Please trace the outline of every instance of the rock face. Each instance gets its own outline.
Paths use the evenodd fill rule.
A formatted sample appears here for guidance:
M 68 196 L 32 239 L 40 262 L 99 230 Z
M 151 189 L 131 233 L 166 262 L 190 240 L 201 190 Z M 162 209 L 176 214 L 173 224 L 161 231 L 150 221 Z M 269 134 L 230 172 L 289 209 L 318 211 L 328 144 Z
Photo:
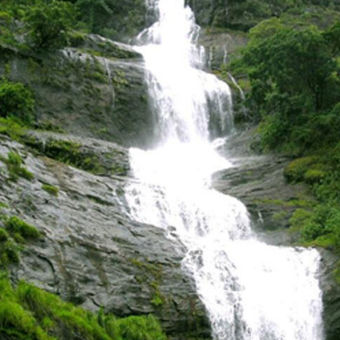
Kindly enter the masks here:
M 229 62 L 229 58 L 230 54 L 235 54 L 239 48 L 244 47 L 247 42 L 247 34 L 239 31 L 206 29 L 202 29 L 200 33 L 199 43 L 205 47 L 208 61 L 208 65 L 210 69 L 215 70 L 220 69 L 221 65 L 225 63 Z
M 324 318 L 325 334 L 326 340 L 336 340 L 340 338 L 340 284 L 334 281 L 334 275 L 333 271 L 339 261 L 339 257 L 325 250 L 321 250 L 322 259 L 321 276 L 321 287 L 323 292 L 324 312 Z
M 235 197 L 241 200 L 247 207 L 252 216 L 255 227 L 260 231 L 264 231 L 266 236 L 270 235 L 270 231 L 276 231 L 289 228 L 289 219 L 292 215 L 295 209 L 308 200 L 313 200 L 306 186 L 298 184 L 288 184 L 283 175 L 283 170 L 290 160 L 285 157 L 277 157 L 270 155 L 257 155 L 251 150 L 252 136 L 254 131 L 251 129 L 232 135 L 227 142 L 225 150 L 221 151 L 233 162 L 234 167 L 219 172 L 214 175 L 213 184 L 214 188 L 224 193 Z M 288 234 L 285 242 L 292 242 L 294 239 L 294 234 Z M 284 241 L 278 239 L 279 243 Z
M 113 141 L 125 146 L 137 146 L 142 147 L 152 144 L 154 133 L 154 118 L 148 102 L 148 92 L 145 80 L 143 61 L 140 55 L 127 46 L 113 42 L 95 35 L 81 37 L 74 42 L 75 47 L 59 51 L 52 55 L 26 55 L 13 51 L 8 48 L 3 50 L 4 55 L 0 62 L 0 75 L 8 72 L 7 76 L 10 80 L 23 82 L 32 88 L 36 97 L 36 105 L 37 119 L 40 124 L 51 124 L 56 125 L 73 134 L 88 137 L 93 137 Z
M 20 178 L 18 182 L 9 181 L 8 171 L 4 163 L 0 162 L 1 186 L 0 201 L 11 208 L 2 208 L 1 213 L 10 216 L 17 216 L 29 223 L 34 225 L 44 234 L 41 239 L 26 246 L 21 255 L 20 265 L 11 267 L 11 277 L 14 281 L 24 279 L 91 310 L 96 310 L 100 307 L 119 316 L 154 313 L 160 320 L 164 329 L 171 339 L 210 339 L 210 330 L 204 309 L 198 298 L 192 280 L 181 270 L 181 262 L 184 252 L 183 246 L 166 238 L 166 232 L 151 226 L 137 223 L 129 219 L 124 196 L 124 188 L 128 179 L 116 176 L 96 176 L 84 171 L 76 169 L 46 157 L 35 157 L 21 144 L 2 138 L 0 142 L 0 154 L 5 158 L 10 150 L 18 152 L 24 160 L 25 167 L 35 175 L 32 181 Z M 43 183 L 59 188 L 59 194 L 54 196 L 43 190 Z

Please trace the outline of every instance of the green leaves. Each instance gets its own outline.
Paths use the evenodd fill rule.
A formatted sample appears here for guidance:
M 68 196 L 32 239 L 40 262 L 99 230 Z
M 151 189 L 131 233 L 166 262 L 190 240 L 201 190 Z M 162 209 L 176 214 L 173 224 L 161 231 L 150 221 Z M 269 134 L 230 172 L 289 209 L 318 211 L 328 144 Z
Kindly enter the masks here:
M 335 142 L 340 126 L 338 115 L 331 111 L 336 103 L 340 100 L 340 81 L 337 75 L 338 68 L 334 51 L 337 51 L 338 41 L 338 24 L 333 26 L 329 31 L 323 32 L 313 26 L 295 28 L 291 25 L 284 25 L 280 19 L 274 18 L 263 22 L 250 31 L 250 43 L 244 50 L 241 60 L 235 62 L 236 70 L 242 68 L 248 72 L 251 88 L 247 103 L 250 109 L 261 122 L 260 131 L 263 149 L 275 149 L 296 154 L 300 154 L 311 148 Z
M 48 3 L 44 1 L 38 1 L 35 5 L 29 6 L 27 8 L 24 20 L 29 30 L 30 41 L 32 46 L 37 49 L 49 49 L 60 48 L 66 45 L 68 40 L 68 33 L 75 23 L 75 11 L 73 5 L 67 2 L 53 0 L 52 2 Z
M 26 123 L 30 123 L 33 118 L 33 111 L 35 103 L 34 97 L 32 92 L 23 83 L 12 82 L 2 78 L 0 81 L 0 117 L 8 117 L 10 116 L 15 117 L 22 121 Z

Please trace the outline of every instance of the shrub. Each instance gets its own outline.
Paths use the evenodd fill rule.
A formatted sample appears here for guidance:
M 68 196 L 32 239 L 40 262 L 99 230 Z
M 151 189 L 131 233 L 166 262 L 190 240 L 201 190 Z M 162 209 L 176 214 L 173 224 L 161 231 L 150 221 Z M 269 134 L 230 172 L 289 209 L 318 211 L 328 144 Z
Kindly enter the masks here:
M 125 340 L 155 340 L 153 339 L 162 340 L 166 340 L 166 336 L 162 332 L 161 328 L 159 324 L 154 317 L 150 316 L 141 317 L 131 316 L 117 321 L 121 334 L 122 338 Z
M 312 184 L 316 183 L 320 183 L 325 177 L 326 176 L 326 172 L 322 170 L 318 169 L 310 169 L 306 171 L 304 175 L 304 180 L 308 183 Z
M 313 156 L 309 156 L 307 157 L 299 158 L 291 162 L 284 170 L 284 175 L 286 179 L 290 182 L 298 182 L 303 180 L 305 176 L 305 173 L 308 171 L 312 164 L 314 164 L 317 160 L 317 158 Z
M 0 117 L 15 117 L 22 121 L 26 123 L 31 123 L 33 118 L 33 113 L 35 102 L 34 97 L 32 91 L 21 83 L 12 82 L 5 79 L 0 80 Z

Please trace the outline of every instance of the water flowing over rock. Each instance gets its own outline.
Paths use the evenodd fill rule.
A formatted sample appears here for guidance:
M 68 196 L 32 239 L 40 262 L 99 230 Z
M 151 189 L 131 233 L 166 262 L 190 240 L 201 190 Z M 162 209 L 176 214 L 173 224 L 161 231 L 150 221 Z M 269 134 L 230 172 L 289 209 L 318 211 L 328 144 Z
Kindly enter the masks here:
M 159 20 L 140 35 L 141 45 L 136 48 L 144 56 L 148 77 L 149 91 L 159 123 L 159 143 L 154 149 L 147 151 L 130 149 L 130 163 L 136 181 L 125 186 L 125 197 L 130 208 L 129 215 L 138 222 L 151 224 L 165 230 L 172 226 L 168 238 L 179 238 L 187 249 L 183 264 L 184 269 L 194 277 L 198 293 L 207 310 L 211 322 L 214 340 L 261 340 L 265 339 L 286 340 L 319 340 L 323 338 L 321 292 L 317 276 L 319 267 L 320 255 L 316 250 L 308 249 L 271 246 L 259 241 L 252 230 L 247 208 L 233 196 L 224 195 L 210 188 L 212 173 L 233 166 L 232 162 L 221 157 L 215 149 L 223 143 L 223 139 L 212 140 L 215 136 L 209 129 L 211 120 L 219 122 L 221 135 L 232 131 L 232 107 L 229 87 L 215 77 L 202 71 L 205 60 L 201 49 L 195 44 L 199 28 L 195 25 L 192 10 L 184 5 L 184 0 L 169 1 L 168 0 L 149 1 L 151 7 L 157 11 Z
M 44 235 L 42 239 L 26 246 L 21 255 L 20 265 L 11 267 L 11 277 L 13 281 L 24 279 L 48 291 L 58 294 L 63 298 L 91 310 L 97 310 L 102 307 L 108 312 L 121 316 L 136 315 L 153 313 L 159 318 L 165 331 L 169 334 L 171 339 L 209 338 L 209 328 L 204 309 L 196 294 L 192 280 L 181 269 L 181 260 L 184 255 L 181 241 L 174 242 L 167 239 L 164 231 L 149 225 L 135 222 L 128 218 L 121 206 L 127 179 L 119 176 L 96 176 L 46 157 L 37 157 L 30 153 L 24 145 L 0 138 L 0 155 L 6 159 L 8 151 L 16 151 L 23 157 L 25 165 L 34 175 L 34 181 L 21 179 L 17 182 L 11 182 L 4 163 L 0 162 L 1 189 L 0 201 L 13 208 L 2 208 L 1 213 L 10 216 L 17 216 L 36 226 Z M 100 142 L 93 146 L 94 140 L 81 139 L 83 147 L 87 151 L 94 147 L 99 147 Z M 101 149 L 122 152 L 122 148 L 106 141 Z M 58 188 L 58 196 L 53 196 L 43 189 L 44 183 Z M 80 142 L 80 138 L 69 137 L 68 140 L 76 140 Z M 122 166 L 125 162 L 123 157 Z

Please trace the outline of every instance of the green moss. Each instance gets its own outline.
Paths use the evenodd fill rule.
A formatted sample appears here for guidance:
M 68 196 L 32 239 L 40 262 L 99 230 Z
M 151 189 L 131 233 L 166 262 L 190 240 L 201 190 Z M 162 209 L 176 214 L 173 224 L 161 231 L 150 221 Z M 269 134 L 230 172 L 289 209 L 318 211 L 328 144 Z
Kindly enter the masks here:
M 19 177 L 20 177 L 24 178 L 30 181 L 34 178 L 34 175 L 23 166 L 23 161 L 21 157 L 17 152 L 11 151 L 8 153 L 8 157 L 7 159 L 1 156 L 0 155 L 0 160 L 4 162 L 7 166 L 8 171 L 10 177 L 8 178 L 12 181 L 17 181 Z
M 130 262 L 135 266 L 141 270 L 141 275 L 139 275 L 135 278 L 141 283 L 147 283 L 149 287 L 150 291 L 150 301 L 153 306 L 159 307 L 166 303 L 167 301 L 166 297 L 162 293 L 160 289 L 160 284 L 162 281 L 162 269 L 160 265 L 151 264 L 147 262 L 136 259 L 130 259 Z
M 84 170 L 97 174 L 103 173 L 103 169 L 99 161 L 98 156 L 93 153 L 86 153 L 81 150 L 81 145 L 77 143 L 71 141 L 57 140 L 49 140 L 44 145 L 41 150 L 45 155 L 49 157 Z
M 43 184 L 42 187 L 42 189 L 49 193 L 49 194 L 54 196 L 58 196 L 59 190 L 60 189 L 52 185 L 47 184 Z
M 18 264 L 20 259 L 19 257 L 19 253 L 20 249 L 15 242 L 10 239 L 0 243 L 0 264 L 2 268 L 6 268 L 8 265 L 13 264 Z
M 15 216 L 11 216 L 5 223 L 5 226 L 8 231 L 12 234 L 17 233 L 21 235 L 24 239 L 37 239 L 40 237 L 40 233 L 37 229 L 37 228 L 29 224 Z

